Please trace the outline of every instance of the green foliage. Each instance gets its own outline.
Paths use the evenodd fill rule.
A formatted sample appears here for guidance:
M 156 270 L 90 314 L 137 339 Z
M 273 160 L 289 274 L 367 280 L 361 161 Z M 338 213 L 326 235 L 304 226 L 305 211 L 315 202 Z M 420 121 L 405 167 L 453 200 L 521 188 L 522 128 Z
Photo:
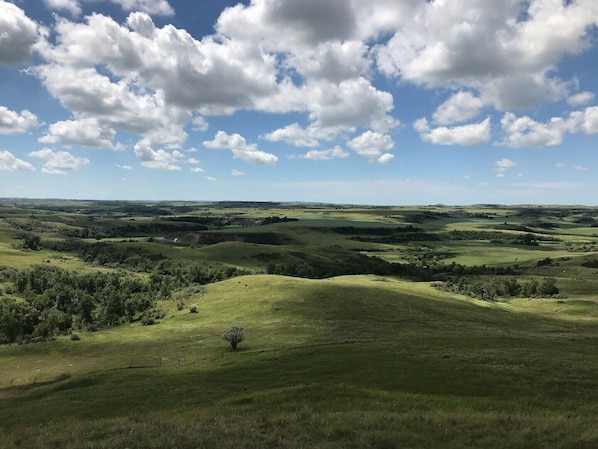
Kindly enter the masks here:
M 23 239 L 23 248 L 36 251 L 40 249 L 40 247 L 41 239 L 39 235 L 31 233 L 27 233 L 22 237 Z
M 94 265 L 113 267 L 113 268 L 124 267 L 137 271 L 149 271 L 153 268 L 154 263 L 162 258 L 160 255 L 153 254 L 138 248 L 132 251 L 126 246 L 122 246 L 100 242 L 90 245 L 84 245 L 79 248 L 79 257 L 87 263 Z
M 60 334 L 66 334 L 71 331 L 76 323 L 86 327 L 104 327 L 142 320 L 143 318 L 157 320 L 161 318 L 160 313 L 151 313 L 147 311 L 154 310 L 156 293 L 151 290 L 150 284 L 134 277 L 98 272 L 92 274 L 78 275 L 52 266 L 38 265 L 28 270 L 14 271 L 10 272 L 15 286 L 15 294 L 23 300 L 7 299 L 0 301 L 0 340 L 9 343 L 17 341 L 34 341 L 48 339 Z
M 222 338 L 230 343 L 232 349 L 236 349 L 238 344 L 244 340 L 244 328 L 238 325 L 234 325 L 226 329 L 222 334 Z
M 24 301 L 9 301 L 0 308 L 0 342 L 35 341 L 52 338 L 56 335 L 65 334 L 75 327 L 94 329 L 119 325 L 128 322 L 139 322 L 144 325 L 151 325 L 163 318 L 164 313 L 155 307 L 156 300 L 169 298 L 176 290 L 179 302 L 183 296 L 200 292 L 200 285 L 219 281 L 248 272 L 242 269 L 163 260 L 159 262 L 147 281 L 122 273 L 95 272 L 81 275 L 66 271 L 52 265 L 38 265 L 26 270 L 0 269 L 0 276 L 5 282 L 14 285 L 14 293 Z M 110 245 L 95 244 L 91 248 L 111 248 Z M 131 259 L 129 254 L 129 259 L 121 259 L 119 264 Z M 109 254 L 125 254 L 120 251 Z M 13 288 L 9 286 L 7 292 Z
M 539 295 L 543 297 L 548 297 L 553 296 L 559 294 L 559 289 L 556 285 L 556 279 L 552 278 L 544 278 L 539 286 L 538 291 Z
M 276 216 L 270 216 L 272 217 L 267 217 L 261 221 L 260 225 L 265 225 L 277 223 L 290 222 L 298 221 L 298 219 L 296 218 L 290 218 L 286 216 L 282 217 Z
M 552 266 L 554 262 L 552 258 L 548 257 L 545 258 L 541 260 L 536 263 L 536 266 L 540 267 L 545 266 Z
M 529 280 L 521 283 L 521 296 L 524 297 L 536 297 L 538 293 L 538 289 L 539 283 L 535 278 L 533 278 Z
M 11 343 L 28 338 L 32 337 L 36 327 L 40 320 L 40 311 L 35 308 L 31 305 L 27 303 L 19 302 L 12 298 L 8 298 L 0 301 L 0 343 Z
M 536 235 L 530 233 L 526 233 L 517 237 L 514 239 L 514 243 L 519 244 L 530 246 L 537 246 L 539 243 Z
M 559 290 L 557 286 L 555 278 L 543 278 L 541 285 L 535 278 L 527 279 L 521 279 L 505 277 L 497 277 L 471 278 L 460 277 L 456 280 L 448 280 L 444 282 L 436 282 L 431 285 L 438 290 L 461 294 L 487 301 L 493 301 L 499 298 L 526 297 L 550 297 L 559 294 Z
M 150 282 L 154 289 L 162 289 L 163 297 L 168 297 L 173 289 L 179 289 L 197 284 L 202 285 L 209 284 L 245 274 L 250 274 L 249 270 L 242 269 L 237 267 L 199 264 L 195 263 L 184 263 L 179 261 L 169 260 L 163 260 L 158 263 L 150 277 Z
M 136 237 L 140 235 L 159 235 L 164 233 L 191 232 L 195 232 L 208 229 L 207 226 L 193 222 L 191 219 L 185 219 L 181 222 L 177 222 L 176 217 L 172 217 L 162 220 L 155 220 L 144 222 L 124 222 L 110 220 L 102 222 L 100 221 L 94 221 L 86 223 L 78 223 L 83 226 L 65 228 L 60 228 L 60 234 L 65 237 L 71 238 L 98 239 L 109 238 Z
M 196 304 L 192 304 L 191 306 L 190 304 L 189 311 L 191 313 L 198 313 L 198 306 Z
M 72 323 L 72 317 L 69 315 L 55 308 L 51 308 L 49 309 L 45 309 L 41 311 L 38 317 L 39 321 L 34 330 L 32 335 L 34 339 L 39 340 L 39 339 L 43 340 L 51 338 L 58 334 L 66 334 L 71 329 Z

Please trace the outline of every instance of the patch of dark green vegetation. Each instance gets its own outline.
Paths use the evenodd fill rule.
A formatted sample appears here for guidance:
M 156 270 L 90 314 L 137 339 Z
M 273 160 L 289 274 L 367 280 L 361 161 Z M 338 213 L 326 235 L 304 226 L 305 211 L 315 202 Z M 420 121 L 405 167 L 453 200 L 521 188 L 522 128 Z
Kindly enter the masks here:
M 598 268 L 598 259 L 593 259 L 581 263 L 582 266 L 588 268 Z
M 262 232 L 240 233 L 228 232 L 224 233 L 204 232 L 196 235 L 196 243 L 203 245 L 211 245 L 224 242 L 242 242 L 267 245 L 282 245 L 290 242 L 292 240 L 284 235 L 273 232 Z
M 110 242 L 87 242 L 75 239 L 44 241 L 43 246 L 46 249 L 59 252 L 70 253 L 75 253 L 78 258 L 93 266 L 100 266 L 114 268 L 121 268 L 139 272 L 150 272 L 157 262 L 166 258 L 163 254 L 136 247 L 133 251 L 131 245 L 127 245 Z M 135 241 L 128 241 L 125 240 L 121 243 L 135 243 Z
M 207 226 L 193 222 L 171 222 L 168 220 L 159 221 L 122 223 L 115 225 L 112 221 L 103 226 L 102 223 L 95 222 L 89 227 L 85 226 L 73 228 L 64 228 L 60 229 L 59 234 L 66 237 L 77 238 L 91 238 L 96 239 L 109 238 L 134 237 L 144 235 L 160 235 L 166 233 L 171 233 L 194 232 L 208 230 Z
M 552 278 L 545 278 L 540 282 L 534 278 L 521 280 L 517 278 L 505 277 L 498 278 L 496 277 L 475 278 L 471 277 L 460 277 L 456 279 L 451 279 L 444 282 L 437 282 L 433 283 L 433 287 L 439 290 L 454 293 L 465 295 L 485 301 L 494 301 L 501 298 L 523 297 L 528 298 L 551 298 L 559 294 L 559 289 L 556 284 L 556 279 Z
M 97 272 L 92 274 L 79 275 L 51 266 L 39 265 L 30 269 L 10 272 L 3 270 L 4 276 L 3 281 L 13 283 L 12 297 L 0 301 L 0 343 L 24 343 L 34 341 L 46 340 L 60 334 L 67 334 L 76 329 L 95 330 L 128 322 L 140 321 L 151 324 L 164 316 L 156 307 L 156 299 L 160 291 L 157 286 L 130 276 Z
M 426 232 L 422 229 L 409 225 L 404 227 L 381 227 L 373 228 L 341 227 L 331 228 L 333 232 L 345 235 L 350 235 L 352 240 L 374 243 L 384 243 L 391 244 L 396 243 L 419 242 L 460 241 L 490 241 L 494 243 L 530 245 L 538 245 L 538 241 L 551 242 L 561 240 L 552 236 L 533 234 L 528 227 L 522 226 L 500 225 L 496 227 L 523 232 L 515 236 L 511 233 L 496 231 L 466 230 L 454 230 L 447 232 Z
M 319 279 L 343 275 L 372 274 L 383 276 L 395 276 L 417 281 L 427 281 L 444 279 L 452 275 L 513 275 L 521 272 L 521 268 L 510 266 L 506 267 L 486 266 L 467 266 L 455 263 L 445 264 L 438 262 L 438 253 L 431 253 L 427 255 L 420 255 L 409 263 L 391 263 L 380 258 L 352 252 L 336 252 L 332 249 L 327 252 L 327 256 L 316 256 L 304 253 L 291 253 L 300 261 L 283 263 L 268 263 L 267 272 L 273 274 Z
M 59 335 L 64 335 L 79 330 L 95 330 L 127 323 L 139 322 L 144 325 L 153 325 L 166 315 L 157 305 L 157 301 L 172 298 L 181 299 L 181 293 L 190 287 L 204 285 L 248 273 L 245 269 L 184 263 L 177 261 L 163 260 L 157 264 L 148 279 L 130 275 L 123 271 L 116 273 L 97 272 L 90 274 L 79 274 L 67 271 L 51 265 L 38 265 L 26 270 L 18 270 L 0 266 L 0 281 L 9 284 L 7 292 L 11 296 L 0 301 L 0 343 L 24 343 L 47 340 Z
M 150 284 L 163 291 L 162 297 L 167 298 L 176 290 L 195 285 L 204 285 L 243 275 L 251 274 L 251 271 L 243 268 L 230 266 L 210 265 L 195 263 L 191 263 L 175 260 L 161 260 L 150 275 Z

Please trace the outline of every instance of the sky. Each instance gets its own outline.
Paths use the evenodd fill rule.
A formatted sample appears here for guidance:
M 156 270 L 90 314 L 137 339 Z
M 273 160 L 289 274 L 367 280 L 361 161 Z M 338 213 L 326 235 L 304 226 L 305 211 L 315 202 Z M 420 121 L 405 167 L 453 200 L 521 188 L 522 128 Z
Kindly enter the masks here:
M 0 197 L 118 200 L 255 201 L 290 201 L 377 205 L 470 204 L 598 204 L 598 0 L 247 0 L 0 0 Z

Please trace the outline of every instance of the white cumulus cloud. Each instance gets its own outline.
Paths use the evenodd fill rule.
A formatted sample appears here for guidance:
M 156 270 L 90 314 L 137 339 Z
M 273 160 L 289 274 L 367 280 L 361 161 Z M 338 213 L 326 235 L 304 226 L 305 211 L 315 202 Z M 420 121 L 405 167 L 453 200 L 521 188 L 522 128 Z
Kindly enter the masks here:
M 311 150 L 307 152 L 303 155 L 301 157 L 305 159 L 312 160 L 328 160 L 332 159 L 345 158 L 350 155 L 338 145 L 333 148 L 324 150 Z
M 415 121 L 413 126 L 420 134 L 421 140 L 440 145 L 461 145 L 470 146 L 482 144 L 488 142 L 491 137 L 491 125 L 489 117 L 482 122 L 471 124 L 452 127 L 444 127 L 430 128 L 427 119 L 422 118 Z
M 140 11 L 151 15 L 168 16 L 172 16 L 175 12 L 171 5 L 165 0 L 108 0 L 112 3 L 117 4 L 125 11 Z M 71 15 L 76 16 L 80 15 L 82 11 L 80 0 L 43 0 L 45 4 L 49 9 L 56 10 L 63 10 L 68 11 Z
M 201 116 L 195 116 L 192 120 L 192 129 L 195 131 L 202 131 L 200 132 L 206 131 L 209 127 L 209 125 L 205 118 Z
M 16 65 L 25 62 L 30 58 L 32 51 L 34 45 L 38 39 L 38 27 L 35 22 L 25 15 L 24 11 L 14 4 L 0 0 L 0 65 Z
M 141 135 L 140 143 L 150 140 L 151 146 L 181 147 L 188 136 L 184 130 L 190 123 L 193 131 L 206 131 L 207 123 L 203 117 L 233 113 L 240 110 L 280 113 L 297 112 L 305 115 L 310 122 L 305 129 L 294 124 L 261 136 L 268 140 L 314 148 L 323 140 L 332 140 L 341 135 L 348 135 L 364 128 L 384 133 L 400 124 L 392 115 L 394 104 L 392 95 L 373 86 L 371 81 L 372 55 L 367 43 L 361 38 L 359 15 L 368 13 L 378 16 L 380 12 L 342 1 L 321 2 L 312 0 L 305 2 L 257 0 L 246 6 L 240 5 L 223 10 L 216 26 L 216 34 L 197 39 L 185 30 L 169 25 L 158 27 L 149 14 L 170 14 L 165 2 L 112 0 L 131 13 L 124 24 L 100 13 L 85 17 L 81 23 L 58 17 L 51 37 L 36 46 L 45 63 L 30 71 L 41 79 L 48 90 L 78 120 L 95 117 L 102 129 L 123 130 Z M 252 151 L 237 151 L 236 157 L 256 163 L 274 163 L 273 155 Z M 334 10 L 335 14 L 324 19 L 315 12 Z M 67 4 L 67 0 L 49 0 L 56 6 Z
M 539 122 L 527 116 L 516 116 L 513 112 L 505 113 L 501 121 L 502 128 L 505 135 L 500 144 L 512 147 L 535 147 L 554 146 L 561 145 L 565 137 L 568 133 L 575 133 L 582 132 L 586 134 L 594 134 L 598 133 L 598 106 L 587 107 L 583 110 L 571 112 L 568 117 L 553 117 L 545 123 Z
M 309 129 L 302 128 L 298 123 L 294 123 L 283 128 L 278 129 L 266 134 L 261 135 L 260 137 L 266 140 L 274 142 L 284 142 L 297 147 L 311 147 L 318 146 L 319 144 L 318 140 L 309 134 L 312 134 Z
M 28 110 L 24 110 L 19 113 L 15 111 L 10 110 L 4 106 L 0 106 L 0 134 L 4 134 L 23 133 L 37 125 L 37 116 Z
M 347 144 L 350 148 L 360 155 L 371 159 L 380 157 L 384 151 L 388 151 L 394 147 L 394 142 L 389 135 L 376 132 L 370 130 L 365 132 L 349 141 Z
M 5 150 L 0 152 L 0 171 L 6 171 L 10 172 L 15 171 L 35 171 L 33 165 L 14 156 L 11 152 Z
M 186 159 L 184 155 L 179 150 L 169 151 L 162 149 L 155 150 L 146 142 L 140 141 L 135 145 L 134 150 L 135 154 L 140 161 L 142 166 L 147 168 L 174 171 L 181 170 L 181 165 Z
M 29 153 L 29 156 L 43 159 L 45 162 L 42 168 L 42 173 L 64 175 L 69 172 L 77 170 L 79 167 L 90 164 L 90 160 L 86 158 L 76 157 L 70 153 L 65 151 L 58 151 L 56 152 L 48 148 L 47 148 Z
M 114 149 L 118 148 L 112 142 L 115 136 L 116 132 L 112 129 L 106 126 L 102 126 L 96 118 L 84 118 L 86 119 L 75 120 L 59 121 L 49 126 L 48 134 L 38 140 L 43 143 L 52 143 L 50 144 L 60 143 L 66 145 L 74 145 L 98 148 Z
M 383 165 L 388 163 L 394 159 L 394 155 L 390 153 L 386 153 L 384 154 L 383 154 L 377 159 L 378 163 Z
M 259 165 L 272 165 L 276 163 L 279 158 L 273 154 L 259 150 L 255 144 L 248 144 L 245 139 L 237 133 L 230 135 L 223 131 L 218 131 L 212 141 L 204 141 L 203 144 L 207 149 L 227 149 L 232 151 L 234 157 L 245 161 L 246 162 Z
M 437 108 L 433 115 L 434 121 L 443 125 L 466 121 L 474 118 L 478 116 L 484 104 L 480 99 L 474 96 L 471 92 L 465 91 L 460 91 L 454 94 Z
M 111 2 L 119 5 L 126 11 L 140 11 L 151 15 L 170 16 L 175 14 L 174 10 L 167 0 L 110 0 Z
M 506 136 L 502 144 L 512 147 L 538 147 L 560 145 L 567 130 L 568 126 L 565 121 L 560 118 L 553 118 L 548 124 L 540 123 L 527 116 L 518 117 L 513 113 L 506 113 L 501 120 L 501 124 Z
M 580 106 L 584 104 L 588 103 L 594 99 L 595 98 L 595 94 L 593 92 L 585 91 L 570 96 L 567 100 L 568 104 L 572 106 Z
M 570 86 L 552 73 L 554 66 L 566 55 L 579 53 L 588 47 L 590 30 L 597 24 L 598 3 L 593 0 L 563 1 L 552 0 L 510 1 L 463 0 L 449 1 L 404 2 L 411 11 L 396 22 L 394 34 L 388 42 L 377 48 L 377 67 L 387 75 L 429 87 L 457 85 L 478 90 L 484 100 L 503 110 L 518 107 L 525 107 L 566 98 Z
M 508 170 L 518 165 L 514 162 L 508 159 L 505 158 L 495 162 L 494 165 L 493 172 L 495 172 L 497 177 L 504 177 L 507 171 Z
M 567 122 L 571 131 L 576 132 L 582 131 L 586 134 L 594 134 L 598 133 L 598 106 L 594 106 L 592 107 L 587 107 L 585 110 L 572 112 L 568 118 Z
M 56 10 L 63 10 L 68 11 L 71 15 L 76 16 L 80 15 L 82 11 L 78 0 L 43 0 L 45 4 L 49 9 Z

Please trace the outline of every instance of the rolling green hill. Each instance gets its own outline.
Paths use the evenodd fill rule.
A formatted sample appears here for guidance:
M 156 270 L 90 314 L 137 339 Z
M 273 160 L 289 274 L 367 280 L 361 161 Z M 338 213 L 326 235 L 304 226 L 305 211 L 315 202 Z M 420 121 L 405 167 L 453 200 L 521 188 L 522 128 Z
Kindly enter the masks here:
M 176 309 L 171 300 L 162 304 L 170 314 L 156 326 L 133 324 L 82 335 L 80 342 L 64 337 L 40 344 L 0 346 L 0 434 L 4 447 L 75 448 L 320 447 L 332 448 L 363 447 L 589 448 L 598 445 L 598 432 L 594 427 L 598 413 L 598 383 L 596 342 L 598 315 L 594 301 L 559 302 L 559 310 L 529 307 L 530 302 L 488 303 L 436 291 L 426 283 L 415 283 L 377 276 L 344 276 L 321 281 L 266 275 L 238 277 L 207 286 L 205 293 L 186 299 L 186 305 L 197 304 L 198 314 Z M 233 323 L 245 327 L 246 338 L 235 352 L 219 337 L 223 329 Z M 568 310 L 583 310 L 584 320 L 572 320 Z
M 150 203 L 0 199 L 0 364 L 0 448 L 64 449 L 229 448 L 537 448 L 580 449 L 598 447 L 598 293 L 598 250 L 597 211 L 590 207 L 480 205 L 467 207 L 435 206 L 392 207 L 244 202 L 200 203 Z M 246 336 L 235 351 L 221 337 L 225 327 L 243 325 Z

